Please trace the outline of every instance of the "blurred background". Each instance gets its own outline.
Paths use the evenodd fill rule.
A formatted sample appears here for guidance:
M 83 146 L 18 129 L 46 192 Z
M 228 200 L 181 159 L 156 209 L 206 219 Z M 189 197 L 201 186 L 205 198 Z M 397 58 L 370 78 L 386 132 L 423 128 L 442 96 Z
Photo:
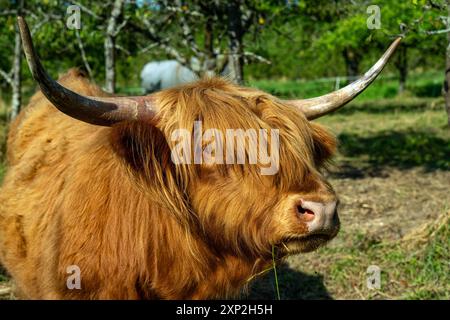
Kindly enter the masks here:
M 272 270 L 253 284 L 242 298 L 277 299 L 302 299 L 450 299 L 449 223 L 450 211 L 450 96 L 448 88 L 450 64 L 450 0 L 367 1 L 363 0 L 212 0 L 208 1 L 108 0 L 100 1 L 0 0 L 0 178 L 5 172 L 5 147 L 9 124 L 37 89 L 23 58 L 16 22 L 16 15 L 25 15 L 32 32 L 36 48 L 46 68 L 54 78 L 73 67 L 83 69 L 92 80 L 109 92 L 123 95 L 148 93 L 206 76 L 220 75 L 242 85 L 255 87 L 284 98 L 308 98 L 336 90 L 357 79 L 375 63 L 396 36 L 404 35 L 402 43 L 380 77 L 362 94 L 344 109 L 320 119 L 339 139 L 339 152 L 327 175 L 341 198 L 342 233 L 328 246 L 317 252 L 290 258 L 278 268 L 278 287 Z M 0 267 L 0 298 L 11 298 L 8 276 L 2 272 Z M 369 266 L 377 266 L 382 275 L 379 289 L 367 284 L 370 278 Z

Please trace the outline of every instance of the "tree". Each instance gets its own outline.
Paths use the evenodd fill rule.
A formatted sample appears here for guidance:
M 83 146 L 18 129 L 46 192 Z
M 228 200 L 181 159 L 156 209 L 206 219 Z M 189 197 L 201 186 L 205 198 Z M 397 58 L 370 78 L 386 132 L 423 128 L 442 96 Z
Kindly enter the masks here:
M 385 0 L 378 2 L 381 12 L 380 16 L 381 20 L 381 29 L 374 32 L 374 41 L 380 43 L 387 35 L 390 36 L 402 33 L 405 37 L 403 38 L 402 42 L 397 51 L 394 63 L 399 75 L 399 93 L 403 93 L 406 89 L 407 79 L 409 73 L 411 52 L 416 52 L 418 48 L 425 47 L 429 48 L 431 44 L 423 41 L 427 40 L 418 32 L 417 25 L 417 21 L 422 17 L 422 7 L 419 1 L 399 1 L 395 2 Z
M 0 24 L 2 27 L 0 41 L 1 48 L 0 55 L 4 53 L 4 57 L 0 56 L 1 60 L 7 62 L 0 66 L 0 75 L 11 88 L 11 109 L 10 118 L 13 119 L 18 115 L 22 102 L 22 85 L 23 81 L 22 72 L 22 55 L 21 40 L 15 18 L 19 15 L 27 16 L 27 20 L 32 21 L 33 26 L 31 30 L 32 35 L 36 36 L 51 21 L 53 22 L 61 19 L 62 15 L 55 13 L 59 7 L 59 3 L 57 0 L 44 2 L 27 0 L 29 1 L 20 0 L 12 2 L 4 0 L 0 2 L 1 7 L 7 8 L 0 13 L 0 17 L 5 23 Z M 14 43 L 12 48 L 7 44 Z M 8 68 L 10 68 L 9 72 L 4 71 Z M 49 41 L 47 45 L 53 42 Z
M 115 66 L 115 39 L 120 31 L 126 23 L 126 19 L 122 24 L 118 26 L 117 21 L 123 10 L 124 0 L 115 0 L 112 6 L 111 14 L 108 20 L 106 28 L 105 37 L 105 45 L 104 43 L 105 51 L 105 86 L 107 91 L 113 93 L 115 92 L 116 83 Z
M 141 8 L 135 19 L 129 23 L 134 33 L 143 35 L 146 39 L 151 41 L 151 45 L 144 47 L 143 52 L 149 48 L 158 48 L 171 58 L 188 67 L 200 76 L 222 73 L 227 65 L 227 76 L 237 83 L 243 83 L 243 65 L 249 59 L 268 61 L 253 52 L 246 51 L 245 40 L 246 35 L 259 31 L 260 24 L 257 20 L 270 13 L 272 7 L 286 8 L 285 1 L 232 0 L 228 1 L 219 0 L 207 1 L 194 0 L 188 1 L 171 1 L 162 0 L 148 3 Z
M 447 36 L 446 56 L 445 77 L 445 86 L 444 84 L 445 92 L 445 102 L 448 120 L 448 126 L 450 129 L 450 90 L 449 86 L 450 82 L 450 1 L 448 0 L 447 1 L 447 21 L 445 22 Z
M 445 107 L 447 114 L 448 128 L 450 128 L 450 91 L 449 87 L 450 81 L 450 0 L 427 0 L 423 5 L 424 13 L 419 22 L 421 30 L 425 35 L 434 37 L 445 36 L 445 40 L 442 37 L 442 41 L 446 41 L 444 81 L 443 89 L 445 101 Z
M 16 17 L 20 15 L 29 15 L 29 18 L 36 21 L 31 31 L 33 35 L 45 24 L 52 18 L 51 14 L 37 7 L 38 3 L 34 1 L 28 1 L 25 7 L 25 0 L 18 0 L 13 2 L 9 1 L 3 1 L 7 3 L 0 3 L 5 9 L 0 14 L 0 19 L 5 20 L 4 22 L 5 42 L 13 43 L 12 49 L 6 50 L 9 46 L 7 45 L 2 46 L 2 51 L 5 50 L 7 57 L 3 60 L 10 61 L 10 72 L 5 72 L 7 66 L 0 66 L 0 75 L 11 88 L 11 109 L 10 118 L 13 119 L 18 115 L 22 102 L 22 55 L 21 40 L 18 28 L 16 22 Z M 8 58 L 12 55 L 12 59 Z
M 357 6 L 351 1 L 344 1 L 337 3 L 321 3 L 320 8 L 325 8 L 323 13 L 318 8 L 313 11 L 307 10 L 304 14 L 312 14 L 312 19 L 310 28 L 315 28 L 318 23 L 321 27 L 316 31 L 319 37 L 314 45 L 314 50 L 321 52 L 325 52 L 329 55 L 336 54 L 342 56 L 345 66 L 346 75 L 351 83 L 360 73 L 360 65 L 366 53 L 371 49 L 372 45 L 370 41 L 366 41 L 370 35 L 370 31 L 367 25 L 367 17 L 366 8 L 370 3 L 366 1 L 358 1 Z
M 21 66 L 22 57 L 21 46 L 21 41 L 20 34 L 18 28 L 16 24 L 14 24 L 14 44 L 12 64 L 11 70 L 8 73 L 1 69 L 0 70 L 0 74 L 4 79 L 11 87 L 12 91 L 11 106 L 11 119 L 14 119 L 20 111 L 21 102 L 22 98 L 21 91 L 21 82 L 22 78 L 21 71 L 22 71 Z M 5 10 L 2 15 L 12 17 L 23 14 L 24 6 L 24 0 L 18 0 L 12 10 Z
M 235 82 L 239 84 L 243 84 L 243 66 L 244 62 L 243 57 L 244 50 L 243 49 L 243 43 L 244 27 L 242 21 L 241 2 L 243 1 L 237 0 L 229 0 L 226 6 L 227 13 L 228 27 L 227 29 L 229 41 L 229 55 L 228 63 L 229 75 L 231 79 Z
M 110 0 L 100 4 L 96 4 L 86 1 L 75 1 L 74 4 L 80 7 L 80 9 L 90 17 L 89 21 L 86 16 L 83 20 L 86 21 L 83 28 L 101 29 L 104 40 L 103 44 L 104 48 L 105 90 L 111 93 L 115 93 L 116 89 L 116 53 L 118 45 L 117 42 L 117 37 L 126 25 L 127 20 L 124 16 L 124 12 L 125 0 Z M 76 33 L 78 46 L 82 55 L 85 67 L 92 77 L 92 72 L 89 71 L 91 69 L 86 57 L 82 38 L 77 30 Z M 120 17 L 122 17 L 122 21 L 120 21 Z

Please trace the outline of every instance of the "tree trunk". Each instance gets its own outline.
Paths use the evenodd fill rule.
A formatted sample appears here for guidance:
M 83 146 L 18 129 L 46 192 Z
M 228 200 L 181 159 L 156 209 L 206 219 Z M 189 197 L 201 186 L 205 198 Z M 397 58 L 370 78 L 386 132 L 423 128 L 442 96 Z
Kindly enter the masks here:
M 448 32 L 447 34 L 447 38 L 446 59 L 445 80 L 445 86 L 444 84 L 445 92 L 445 104 L 447 115 L 448 124 L 448 128 L 450 128 L 450 92 L 449 88 L 450 80 L 450 32 Z M 450 1 L 447 1 L 448 18 L 447 21 L 447 28 L 450 27 Z
M 107 92 L 114 93 L 116 86 L 115 61 L 115 43 L 117 23 L 118 18 L 122 11 L 124 0 L 115 0 L 113 6 L 109 20 L 107 26 L 104 45 L 105 65 L 105 88 Z
M 212 14 L 208 14 L 208 16 L 206 16 L 205 31 L 204 38 L 204 49 L 206 53 L 205 58 L 204 65 L 204 69 L 210 71 L 212 71 L 216 69 L 217 65 L 216 61 L 216 57 L 214 51 L 213 21 Z
M 12 86 L 11 116 L 11 120 L 17 116 L 20 111 L 22 97 L 21 94 L 21 64 L 22 58 L 21 43 L 21 39 L 17 24 L 15 27 L 15 43 L 14 47 L 13 68 L 13 73 L 11 86 Z M 17 12 L 20 16 L 22 11 L 24 2 L 23 0 L 18 2 Z
M 230 0 L 227 5 L 228 25 L 229 49 L 230 53 L 228 59 L 229 76 L 231 80 L 238 84 L 243 84 L 243 37 L 242 14 L 240 6 L 241 2 L 240 0 Z
M 349 79 L 346 81 L 349 83 L 359 76 L 359 65 L 361 60 L 361 56 L 352 49 L 350 48 L 345 48 L 343 52 L 343 56 L 345 61 L 346 67 L 346 75 Z
M 200 71 L 197 73 L 201 76 L 214 76 L 218 68 L 218 63 L 217 57 L 214 51 L 214 43 L 213 20 L 213 12 L 208 8 L 210 7 L 205 7 L 205 17 L 206 19 L 204 29 L 204 50 L 205 54 L 200 66 Z
M 401 45 L 398 52 L 397 57 L 396 66 L 399 72 L 399 94 L 403 93 L 406 89 L 406 84 L 408 73 L 407 49 L 406 45 Z
M 75 29 L 76 38 L 77 38 L 78 45 L 84 65 L 85 68 L 88 73 L 90 79 L 93 80 L 93 75 L 92 70 L 89 63 L 85 52 L 83 43 L 78 29 Z
M 115 41 L 114 37 L 110 36 L 106 36 L 104 45 L 105 55 L 105 90 L 111 93 L 115 93 L 116 80 L 115 69 Z

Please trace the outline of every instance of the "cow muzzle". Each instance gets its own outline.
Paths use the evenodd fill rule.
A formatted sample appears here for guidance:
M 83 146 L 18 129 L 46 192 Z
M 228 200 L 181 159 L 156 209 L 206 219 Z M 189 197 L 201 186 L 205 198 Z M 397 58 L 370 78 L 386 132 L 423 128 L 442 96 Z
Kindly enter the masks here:
M 325 244 L 337 235 L 340 227 L 340 223 L 337 212 L 338 203 L 334 196 L 327 196 L 327 199 L 322 201 L 314 201 L 297 196 L 288 200 L 288 212 L 290 229 L 282 239 L 279 245 L 280 249 L 286 254 L 294 254 L 302 252 L 310 252 Z
M 301 199 L 295 203 L 295 210 L 300 221 L 304 223 L 308 228 L 306 236 L 321 235 L 333 238 L 337 233 L 339 229 L 339 220 L 337 212 L 337 201 L 321 202 L 309 201 Z

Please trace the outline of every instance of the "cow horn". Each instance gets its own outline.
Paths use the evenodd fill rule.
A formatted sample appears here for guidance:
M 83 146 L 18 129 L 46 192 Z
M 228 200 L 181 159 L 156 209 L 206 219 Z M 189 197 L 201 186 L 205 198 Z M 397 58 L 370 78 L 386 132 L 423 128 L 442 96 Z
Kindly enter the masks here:
M 31 72 L 34 79 L 39 83 L 41 90 L 50 102 L 52 102 L 57 109 L 69 116 L 91 124 L 105 126 L 110 126 L 118 122 L 128 120 L 146 120 L 155 121 L 158 109 L 155 104 L 155 98 L 151 96 L 133 97 L 89 97 L 80 95 L 62 86 L 51 78 L 44 69 L 35 51 L 28 26 L 24 18 L 19 16 L 18 19 L 18 24 L 25 54 Z
M 376 78 L 380 73 L 398 46 L 402 38 L 398 36 L 383 55 L 371 69 L 364 74 L 361 78 L 339 90 L 322 96 L 308 99 L 296 100 L 288 100 L 287 102 L 299 108 L 305 115 L 308 120 L 312 120 L 337 110 L 349 102 L 366 89 Z

